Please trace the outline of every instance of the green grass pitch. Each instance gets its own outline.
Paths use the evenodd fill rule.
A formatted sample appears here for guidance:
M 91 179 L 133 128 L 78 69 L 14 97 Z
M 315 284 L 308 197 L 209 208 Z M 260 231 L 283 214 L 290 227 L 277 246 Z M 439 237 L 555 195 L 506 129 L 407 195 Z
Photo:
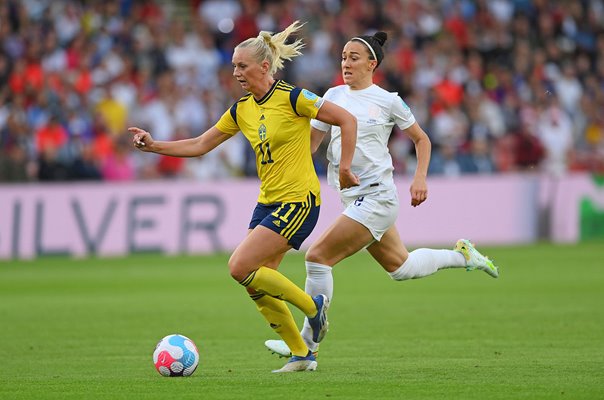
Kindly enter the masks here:
M 0 263 L 0 399 L 434 399 L 604 399 L 604 242 L 567 246 L 542 245 L 481 249 L 501 266 L 501 278 L 496 280 L 479 271 L 445 270 L 425 279 L 394 283 L 366 253 L 358 254 L 334 268 L 335 296 L 330 312 L 331 330 L 321 348 L 317 372 L 279 375 L 269 373 L 286 361 L 270 354 L 263 346 L 264 339 L 276 338 L 242 288 L 229 277 L 226 265 L 228 255 L 193 257 L 136 256 L 117 259 L 66 260 L 57 258 Z M 170 333 L 181 333 L 192 338 L 200 349 L 201 361 L 197 371 L 189 378 L 162 378 L 154 369 L 151 358 L 157 340 Z M 280 270 L 301 286 L 304 280 L 303 254 L 293 252 L 287 255 Z M 294 314 L 300 324 L 302 316 L 296 309 Z

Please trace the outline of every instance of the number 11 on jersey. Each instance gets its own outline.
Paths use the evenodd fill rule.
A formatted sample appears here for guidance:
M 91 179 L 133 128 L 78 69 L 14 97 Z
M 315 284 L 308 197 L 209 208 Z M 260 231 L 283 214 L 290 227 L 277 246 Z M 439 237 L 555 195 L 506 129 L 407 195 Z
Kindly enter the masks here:
M 268 141 L 263 143 L 261 142 L 259 145 L 259 149 L 262 156 L 261 164 L 263 165 L 271 163 L 275 162 L 273 161 L 269 143 Z

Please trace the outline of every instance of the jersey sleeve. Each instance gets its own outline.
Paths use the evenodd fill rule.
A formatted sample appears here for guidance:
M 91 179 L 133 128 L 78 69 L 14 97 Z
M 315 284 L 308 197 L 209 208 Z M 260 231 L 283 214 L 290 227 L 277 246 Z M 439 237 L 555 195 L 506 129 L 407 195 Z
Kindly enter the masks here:
M 416 122 L 416 120 L 410 108 L 400 96 L 395 95 L 391 108 L 391 115 L 395 123 L 402 131 L 408 128 Z
M 311 127 L 315 128 L 323 132 L 328 132 L 331 127 L 331 125 L 321 121 L 314 119 L 311 122 Z
M 327 132 L 330 130 L 331 126 L 330 124 L 323 122 L 313 118 L 311 122 L 311 127 L 315 128 L 323 132 Z M 331 88 L 327 90 L 327 91 L 323 97 L 323 101 L 327 100 L 328 102 L 330 97 L 330 93 L 332 89 Z
M 324 102 L 323 98 L 305 89 L 296 88 L 298 92 L 294 103 L 295 107 L 294 109 L 297 114 L 301 116 L 305 116 L 311 119 L 315 118 L 319 110 Z
M 237 107 L 237 102 L 232 107 L 223 114 L 219 120 L 215 125 L 217 129 L 226 134 L 235 135 L 240 129 L 236 121 L 237 117 L 236 111 Z

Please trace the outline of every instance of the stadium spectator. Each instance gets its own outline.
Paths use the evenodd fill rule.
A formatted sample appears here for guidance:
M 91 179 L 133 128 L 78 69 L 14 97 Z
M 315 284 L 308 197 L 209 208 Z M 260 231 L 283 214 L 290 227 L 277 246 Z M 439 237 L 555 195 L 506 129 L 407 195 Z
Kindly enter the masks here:
M 114 95 L 114 90 L 117 91 L 116 87 L 108 84 L 102 86 L 99 100 L 96 103 L 94 111 L 102 117 L 108 130 L 111 135 L 118 135 L 126 129 L 126 122 L 128 119 L 128 109 L 126 104 L 118 100 Z
M 544 149 L 542 144 L 538 137 L 530 132 L 526 127 L 519 127 L 518 131 L 511 136 L 513 139 L 513 153 L 515 156 L 515 165 L 519 171 L 524 171 L 533 170 L 539 166 L 544 156 Z
M 112 152 L 108 154 L 106 158 L 102 161 L 101 168 L 101 173 L 104 180 L 109 181 L 129 181 L 135 179 L 134 161 L 131 154 L 130 147 L 127 146 L 128 141 L 126 136 L 121 136 L 113 139 L 114 143 Z
M 557 99 L 550 98 L 547 104 L 539 114 L 536 128 L 538 137 L 543 144 L 545 150 L 544 167 L 544 171 L 552 175 L 559 176 L 564 174 L 568 168 L 572 150 L 573 142 L 572 123 L 570 118 L 558 103 Z
M 456 147 L 457 158 L 470 147 L 476 120 L 489 127 L 491 152 L 500 154 L 499 144 L 513 141 L 519 118 L 528 119 L 526 127 L 535 137 L 538 109 L 542 91 L 552 91 L 572 121 L 572 151 L 563 171 L 578 169 L 597 172 L 599 152 L 586 137 L 592 137 L 599 116 L 586 110 L 584 96 L 597 110 L 604 108 L 604 35 L 602 31 L 604 12 L 600 0 L 569 2 L 538 2 L 503 0 L 488 2 L 459 1 L 427 2 L 421 0 L 290 2 L 247 0 L 174 2 L 140 1 L 79 2 L 70 0 L 36 1 L 7 0 L 0 2 L 0 105 L 6 113 L 18 112 L 32 117 L 24 125 L 30 137 L 48 114 L 57 113 L 63 122 L 72 111 L 92 115 L 102 87 L 109 84 L 116 99 L 127 108 L 126 123 L 147 126 L 159 123 L 149 116 L 141 120 L 141 110 L 167 102 L 167 96 L 157 90 L 168 73 L 179 89 L 172 94 L 180 100 L 157 115 L 176 114 L 176 125 L 194 126 L 193 132 L 206 130 L 212 118 L 203 119 L 204 111 L 191 112 L 191 107 L 224 109 L 242 94 L 229 75 L 232 48 L 241 36 L 259 30 L 278 31 L 296 18 L 308 21 L 309 51 L 281 76 L 317 92 L 341 82 L 337 61 L 320 55 L 342 45 L 353 33 L 380 29 L 388 32 L 391 56 L 375 74 L 374 81 L 389 91 L 396 91 L 408 100 L 416 116 L 434 143 L 438 143 L 441 97 L 451 98 L 461 114 L 469 120 L 462 144 Z M 137 176 L 156 177 L 157 158 L 148 155 L 136 161 Z M 174 49 L 185 51 L 189 69 L 181 70 Z M 412 162 L 407 153 L 394 152 L 395 166 Z M 25 151 L 28 166 L 38 163 L 34 152 Z M 542 163 L 530 171 L 543 171 L 549 163 Z M 255 174 L 253 166 L 244 168 L 245 175 Z M 0 130 L 6 126 L 7 118 L 0 118 Z M 477 105 L 480 109 L 478 120 L 472 116 Z M 174 179 L 187 176 L 188 166 Z M 244 161 L 249 155 L 246 147 L 240 156 Z M 34 168 L 29 167 L 21 176 L 29 176 Z M 496 162 L 496 172 L 507 172 Z M 395 173 L 410 173 L 401 167 Z
M 241 131 L 255 151 L 258 176 L 261 182 L 259 199 L 250 223 L 248 236 L 237 246 L 229 261 L 230 275 L 245 287 L 260 312 L 290 347 L 293 355 L 284 367 L 273 372 L 286 372 L 314 370 L 317 364 L 314 356 L 304 343 L 285 301 L 299 308 L 311 321 L 314 341 L 319 342 L 326 331 L 326 313 L 328 302 L 324 295 L 309 296 L 276 270 L 288 249 L 298 248 L 315 226 L 318 216 L 320 202 L 319 183 L 311 160 L 310 119 L 315 118 L 342 128 L 341 160 L 338 171 L 340 186 L 344 189 L 359 183 L 350 170 L 356 135 L 356 120 L 346 110 L 311 93 L 274 78 L 274 74 L 283 68 L 283 63 L 301 54 L 302 43 L 300 39 L 286 45 L 287 38 L 298 31 L 301 25 L 296 21 L 283 31 L 273 35 L 266 31 L 237 45 L 232 56 L 233 75 L 247 94 L 226 111 L 212 128 L 195 138 L 170 141 L 155 141 L 149 133 L 139 128 L 131 128 L 134 146 L 143 151 L 178 157 L 197 157 L 206 154 Z
M 59 150 L 68 143 L 68 132 L 61 124 L 57 116 L 55 115 L 51 115 L 49 120 L 37 129 L 35 133 L 35 140 L 36 150 L 38 154 L 46 153 L 48 149 Z
M 431 175 L 442 175 L 448 177 L 459 177 L 462 172 L 462 168 L 460 160 L 461 155 L 457 151 L 457 146 L 452 143 L 443 143 L 435 149 L 431 158 L 428 173 Z
M 460 155 L 459 162 L 462 174 L 492 174 L 495 170 L 495 166 L 490 153 L 490 149 L 489 140 L 485 137 L 476 137 L 470 141 L 469 149 Z

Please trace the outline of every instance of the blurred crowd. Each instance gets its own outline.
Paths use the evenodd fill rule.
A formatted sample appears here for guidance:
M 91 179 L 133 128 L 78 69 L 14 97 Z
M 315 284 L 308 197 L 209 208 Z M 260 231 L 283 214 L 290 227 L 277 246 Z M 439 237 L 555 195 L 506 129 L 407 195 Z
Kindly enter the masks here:
M 278 77 L 321 94 L 332 85 L 340 84 L 340 50 L 350 37 L 382 30 L 387 32 L 386 56 L 375 77 L 378 85 L 402 95 L 433 142 L 433 153 L 429 173 L 450 176 L 475 173 L 503 173 L 511 171 L 537 171 L 558 175 L 577 170 L 604 174 L 604 0 L 356 0 L 187 0 L 183 1 L 117 0 L 4 0 L 0 2 L 0 182 L 83 180 L 120 180 L 174 178 L 203 180 L 255 175 L 255 157 L 242 135 L 237 135 L 203 158 L 181 159 L 133 151 L 127 126 L 138 126 L 150 131 L 157 140 L 171 140 L 196 136 L 207 129 L 244 93 L 232 75 L 231 58 L 233 46 L 263 30 L 278 32 L 295 20 L 304 21 L 304 55 L 289 63 Z M 412 142 L 396 128 L 389 142 L 397 174 L 413 173 L 415 160 Z M 324 145 L 314 157 L 318 173 L 325 173 Z

